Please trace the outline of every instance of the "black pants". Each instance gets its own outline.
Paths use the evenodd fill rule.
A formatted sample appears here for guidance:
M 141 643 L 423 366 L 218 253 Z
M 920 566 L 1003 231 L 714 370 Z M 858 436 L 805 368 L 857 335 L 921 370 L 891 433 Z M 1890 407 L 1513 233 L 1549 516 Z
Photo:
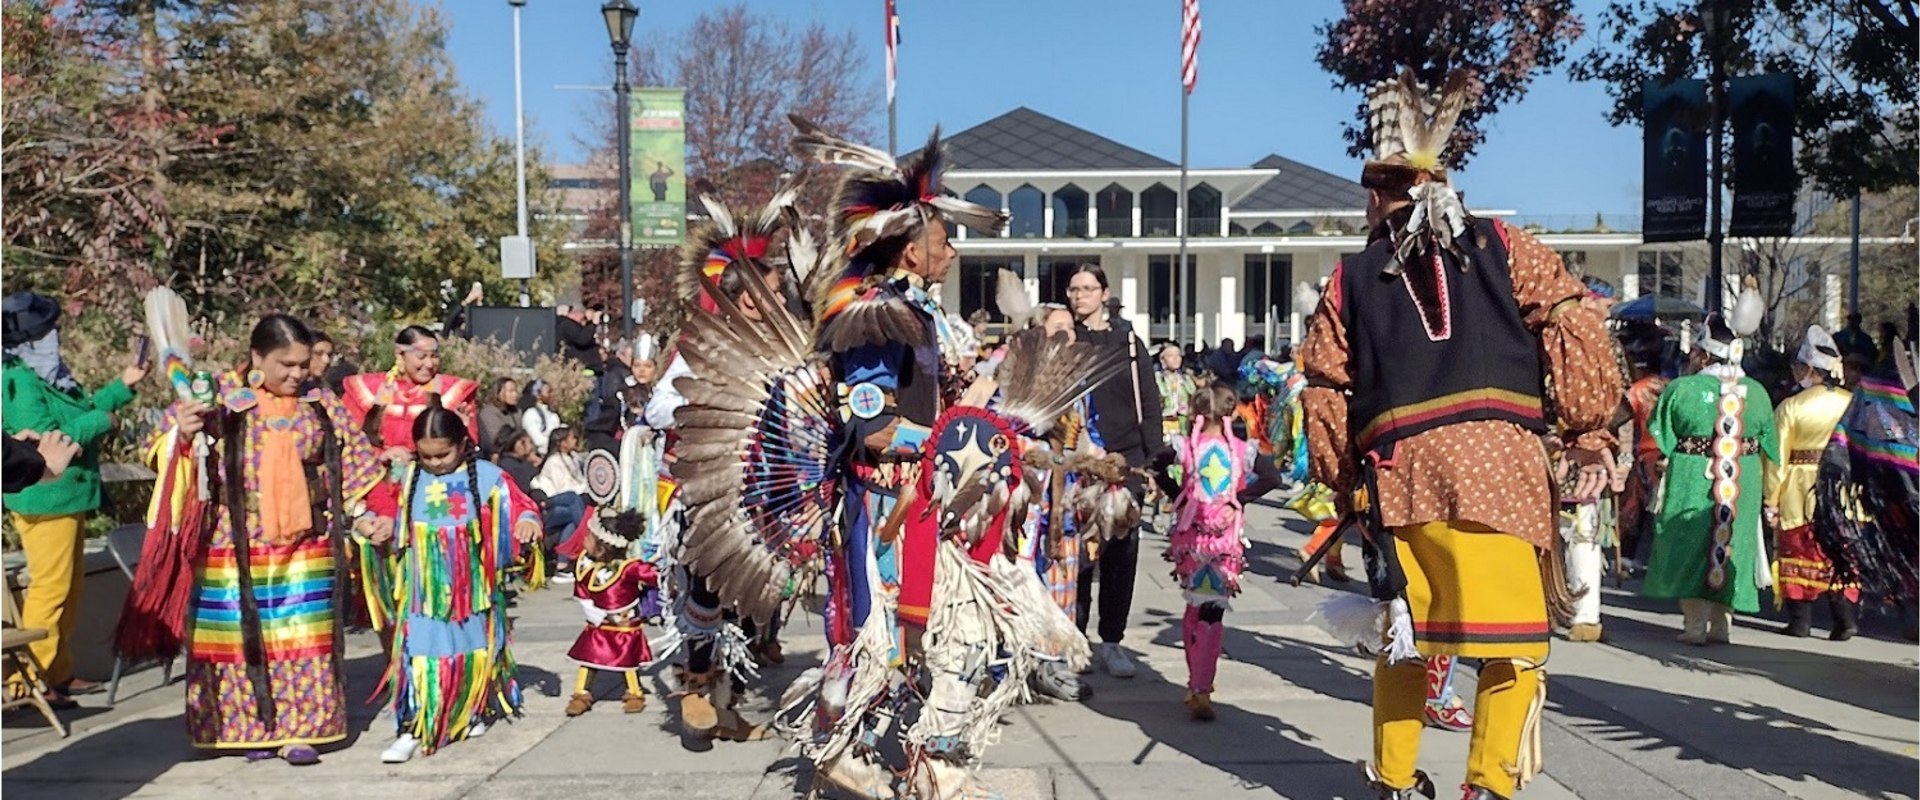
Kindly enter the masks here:
M 1102 643 L 1119 643 L 1124 635 L 1133 598 L 1139 554 L 1139 534 L 1137 530 L 1125 538 L 1106 542 L 1100 548 L 1097 563 L 1090 565 L 1082 564 L 1077 594 L 1076 624 L 1083 633 L 1087 630 L 1092 605 L 1095 570 L 1098 571 L 1100 589 L 1098 634 Z

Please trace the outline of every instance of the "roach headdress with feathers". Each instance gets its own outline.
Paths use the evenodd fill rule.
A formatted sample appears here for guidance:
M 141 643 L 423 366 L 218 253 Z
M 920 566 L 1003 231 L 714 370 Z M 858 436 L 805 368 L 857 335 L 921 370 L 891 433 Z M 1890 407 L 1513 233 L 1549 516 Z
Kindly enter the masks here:
M 838 267 L 834 279 L 817 289 L 823 294 L 813 296 L 817 315 L 830 317 L 852 300 L 861 281 L 892 268 L 874 258 L 875 245 L 909 240 L 938 219 L 950 219 L 985 235 L 997 235 L 1008 219 L 1004 213 L 948 195 L 942 185 L 947 159 L 937 126 L 921 150 L 898 163 L 888 153 L 833 136 L 803 117 L 789 115 L 798 132 L 789 147 L 793 154 L 809 162 L 850 168 L 841 176 L 831 201 L 827 259 Z
M 1453 69 L 1437 96 L 1417 81 L 1412 68 L 1404 68 L 1398 77 L 1378 83 L 1367 92 L 1368 132 L 1375 154 L 1363 167 L 1362 184 L 1373 190 L 1404 188 L 1414 207 L 1407 225 L 1391 233 L 1397 259 L 1404 264 L 1420 249 L 1420 243 L 1430 235 L 1444 248 L 1456 249 L 1452 242 L 1468 230 L 1466 210 L 1447 176 L 1447 147 L 1462 110 L 1477 97 L 1480 85 L 1472 71 Z
M 735 213 L 707 191 L 697 197 L 709 220 L 691 229 L 681 249 L 681 263 L 675 277 L 676 291 L 683 301 L 697 301 L 701 309 L 716 311 L 715 301 L 704 292 L 702 277 L 718 283 L 729 265 L 738 262 L 748 262 L 767 267 L 782 266 L 786 259 L 775 252 L 776 237 L 793 220 L 792 208 L 799 191 L 798 182 L 789 182 L 778 187 L 766 205 L 756 212 Z

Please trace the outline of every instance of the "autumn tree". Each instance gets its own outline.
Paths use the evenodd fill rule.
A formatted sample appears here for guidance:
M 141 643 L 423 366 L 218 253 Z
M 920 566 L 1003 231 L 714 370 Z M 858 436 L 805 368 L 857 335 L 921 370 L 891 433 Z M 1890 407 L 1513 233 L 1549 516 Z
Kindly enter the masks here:
M 1920 184 L 1920 166 L 1913 157 L 1917 139 L 1916 87 L 1920 85 L 1920 17 L 1915 0 L 1714 0 L 1725 14 L 1731 31 L 1719 35 L 1725 74 L 1784 73 L 1794 76 L 1798 166 L 1814 186 L 1838 198 Z M 1598 47 L 1571 65 L 1575 78 L 1602 82 L 1615 103 L 1606 118 L 1615 125 L 1643 123 L 1643 84 L 1708 76 L 1710 43 L 1697 0 L 1614 0 L 1602 16 Z
M 1485 121 L 1500 108 L 1523 98 L 1533 80 L 1564 60 L 1567 46 L 1581 35 L 1583 25 L 1570 0 L 1344 0 L 1344 16 L 1315 28 L 1323 40 L 1315 53 L 1318 64 L 1333 76 L 1334 87 L 1364 91 L 1379 82 L 1399 76 L 1408 67 L 1426 86 L 1439 87 L 1453 68 L 1472 70 L 1480 83 L 1479 99 L 1462 113 L 1449 150 L 1451 167 L 1463 166 L 1485 138 Z M 1366 156 L 1372 149 L 1366 133 L 1366 109 L 1364 98 L 1343 130 L 1351 156 Z
M 445 50 L 446 26 L 437 11 L 402 0 L 95 0 L 59 9 L 40 3 L 56 30 L 66 25 L 93 44 L 77 67 L 27 51 L 17 72 L 13 21 L 17 6 L 8 4 L 7 245 L 37 259 L 22 264 L 29 280 L 61 288 L 68 299 L 113 294 L 126 306 L 137 290 L 158 281 L 172 286 L 204 317 L 239 319 L 278 309 L 317 319 L 437 321 L 442 280 L 491 282 L 505 296 L 511 289 L 498 276 L 498 238 L 515 230 L 512 142 L 487 128 L 478 105 L 461 90 Z M 559 232 L 535 230 L 542 264 L 562 265 Z M 89 146 L 102 138 L 128 149 L 103 171 Z M 102 188 L 60 175 L 83 176 L 148 204 L 95 199 Z M 60 234 L 118 244 L 59 250 Z M 543 198 L 543 174 L 529 174 L 529 198 Z M 39 214 L 47 221 L 20 229 L 10 223 Z M 48 280 L 47 270 L 65 270 L 63 280 Z M 15 164 L 15 152 L 40 159 Z
M 0 16 L 6 46 L 0 53 L 0 141 L 6 142 L 0 162 L 0 228 L 10 291 L 30 289 L 61 296 L 75 312 L 104 304 L 108 311 L 125 312 L 132 307 L 128 284 L 140 289 L 157 284 L 156 265 L 165 259 L 176 231 L 164 188 L 165 151 L 196 132 L 137 91 L 138 53 L 112 27 L 57 1 L 8 2 Z
M 630 80 L 637 86 L 674 86 L 686 89 L 686 129 L 689 185 L 704 183 L 730 205 L 751 206 L 765 202 L 782 176 L 801 174 L 805 166 L 788 154 L 787 145 L 794 132 L 786 115 L 796 112 L 853 141 L 873 140 L 880 100 L 876 77 L 870 73 L 862 44 L 852 31 L 832 31 L 819 22 L 798 26 L 737 3 L 700 14 L 684 30 L 653 30 L 635 48 Z M 650 309 L 647 327 L 659 331 L 672 331 L 682 314 L 670 290 L 677 253 L 671 250 L 649 249 L 635 252 L 636 295 L 646 300 Z M 617 251 L 603 249 L 583 260 L 584 295 L 590 300 L 617 307 L 619 264 Z M 609 101 L 588 143 L 608 175 L 614 174 L 616 111 Z M 586 233 L 617 239 L 617 209 L 610 204 L 594 212 Z M 809 180 L 802 208 L 820 208 L 831 188 L 829 180 Z

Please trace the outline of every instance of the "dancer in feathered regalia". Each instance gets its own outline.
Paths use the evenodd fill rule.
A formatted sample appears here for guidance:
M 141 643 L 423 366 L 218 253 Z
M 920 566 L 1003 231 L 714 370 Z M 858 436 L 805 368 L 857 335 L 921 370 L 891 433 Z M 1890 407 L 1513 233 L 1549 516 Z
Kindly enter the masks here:
M 735 522 L 741 509 L 713 502 L 733 481 L 712 479 L 712 472 L 687 466 L 677 471 L 691 480 L 676 491 L 669 512 L 692 525 L 671 525 L 663 553 L 681 563 L 669 571 L 674 644 L 661 657 L 682 646 L 687 653 L 680 674 L 680 711 L 683 728 L 694 737 L 745 740 L 763 737 L 766 728 L 748 723 L 734 711 L 736 687 L 757 674 L 745 630 L 728 599 L 738 597 L 737 592 L 719 593 L 722 584 L 756 590 L 742 613 L 764 625 L 777 616 L 785 593 L 768 596 L 757 591 L 770 587 L 733 583 L 738 570 L 695 534 Z M 683 337 L 700 338 L 698 319 L 713 319 L 724 305 L 750 326 L 767 324 L 764 306 L 777 290 L 792 254 L 811 265 L 814 249 L 803 229 L 785 237 L 796 187 L 782 186 L 766 206 L 750 214 L 732 211 L 708 195 L 700 195 L 709 220 L 690 231 L 676 279 L 677 291 L 703 313 L 688 322 Z M 692 465 L 738 444 L 743 434 L 733 417 L 694 414 L 692 427 L 682 427 L 676 418 L 700 392 L 682 394 L 687 381 L 739 371 L 770 351 L 756 342 L 732 352 L 714 347 L 683 349 L 674 357 L 646 410 L 647 422 L 667 435 L 669 454 Z M 779 591 L 793 584 L 792 570 L 811 566 L 815 535 L 798 537 L 806 545 L 789 553 L 790 568 L 780 576 Z M 771 492 L 781 488 L 761 481 L 750 491 Z M 753 283 L 768 294 L 747 291 Z
M 1595 496 L 1607 480 L 1606 449 L 1614 442 L 1605 425 L 1620 399 L 1620 381 L 1601 317 L 1579 303 L 1584 292 L 1552 250 L 1522 231 L 1468 215 L 1447 176 L 1446 148 L 1459 113 L 1474 98 L 1475 76 L 1456 70 L 1436 98 L 1408 72 L 1369 91 L 1370 133 L 1377 156 L 1364 166 L 1361 182 L 1369 191 L 1370 244 L 1362 253 L 1342 260 L 1308 328 L 1299 363 L 1311 382 L 1305 394 L 1313 475 L 1335 489 L 1343 502 L 1365 513 L 1369 582 L 1378 606 L 1363 637 L 1388 644 L 1373 677 L 1374 751 L 1366 772 L 1382 798 L 1434 797 L 1432 782 L 1415 769 L 1425 707 L 1426 659 L 1437 655 L 1482 659 L 1464 787 L 1470 800 L 1512 797 L 1541 767 L 1539 736 L 1551 622 L 1568 622 L 1572 603 L 1559 570 L 1550 477 L 1541 435 L 1548 432 L 1542 397 L 1545 378 L 1551 375 L 1561 436 L 1579 473 L 1571 500 Z
M 690 518 L 684 550 L 690 567 L 712 576 L 717 596 L 762 620 L 780 603 L 781 587 L 822 548 L 830 592 L 825 620 L 832 652 L 825 667 L 805 674 L 783 698 L 783 719 L 806 719 L 804 750 L 816 765 L 815 783 L 867 796 L 966 797 L 981 793 L 967 770 L 1046 653 L 1085 658 L 1085 648 L 1033 574 L 1015 568 L 1008 554 L 1011 511 L 1029 504 L 1021 471 L 1023 433 L 1042 434 L 1104 373 L 1092 353 L 1060 338 L 1012 348 L 996 373 L 1005 385 L 978 379 L 953 407 L 944 407 L 941 379 L 953 332 L 927 287 L 943 278 L 954 256 L 941 216 L 990 232 L 1005 222 L 996 212 L 948 198 L 940 188 L 941 150 L 937 135 L 917 157 L 899 165 L 882 152 L 844 142 L 797 118 L 796 153 L 812 161 L 850 166 L 835 195 L 826 265 L 807 280 L 817 319 L 810 332 L 763 282 L 747 281 L 739 302 L 713 291 L 716 309 L 694 313 L 680 350 L 693 374 L 676 382 L 688 403 L 674 415 L 682 437 L 674 474 L 681 479 Z M 876 748 L 898 718 L 904 722 L 906 787 L 896 787 Z
M 1858 584 L 1864 593 L 1900 605 L 1906 616 L 1905 636 L 1909 641 L 1920 639 L 1913 612 L 1920 569 L 1920 548 L 1916 520 L 1920 518 L 1920 458 L 1916 458 L 1916 443 L 1920 441 L 1920 416 L 1916 416 L 1916 393 L 1920 388 L 1920 364 L 1904 342 L 1893 342 L 1893 358 L 1861 380 L 1822 457 L 1816 489 L 1816 517 L 1813 530 L 1822 552 L 1833 562 L 1832 582 L 1843 585 Z

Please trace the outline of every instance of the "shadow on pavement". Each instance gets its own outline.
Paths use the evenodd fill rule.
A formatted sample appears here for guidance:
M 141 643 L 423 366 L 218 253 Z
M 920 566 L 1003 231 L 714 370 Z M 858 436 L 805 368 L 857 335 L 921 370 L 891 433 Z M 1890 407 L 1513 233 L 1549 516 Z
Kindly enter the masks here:
M 1917 784 L 1914 761 L 1835 738 L 1820 735 L 1814 731 L 1835 730 L 1831 725 L 1762 705 L 1696 698 L 1585 677 L 1560 675 L 1552 679 L 1560 687 L 1587 698 L 1606 698 L 1606 705 L 1582 703 L 1570 708 L 1548 700 L 1567 726 L 1645 753 L 1675 748 L 1677 760 L 1703 762 L 1796 781 L 1818 781 L 1864 796 L 1915 796 Z M 1659 716 L 1671 725 L 1652 724 L 1616 708 L 1646 709 L 1659 706 L 1672 709 Z M 1698 730 L 1716 731 L 1712 736 L 1699 736 Z
M 1778 637 L 1771 627 L 1737 626 L 1733 633 L 1733 643 L 1700 648 L 1674 642 L 1674 629 L 1624 617 L 1610 616 L 1605 619 L 1605 644 L 1653 659 L 1671 667 L 1700 671 L 1703 659 L 1725 666 L 1711 671 L 1744 673 L 1768 679 L 1787 689 L 1855 707 L 1912 721 L 1920 719 L 1920 700 L 1912 690 L 1920 670 L 1909 664 L 1854 659 L 1838 654 L 1846 648 L 1846 643 L 1828 643 L 1818 652 L 1758 647 L 1742 644 L 1753 637 Z

